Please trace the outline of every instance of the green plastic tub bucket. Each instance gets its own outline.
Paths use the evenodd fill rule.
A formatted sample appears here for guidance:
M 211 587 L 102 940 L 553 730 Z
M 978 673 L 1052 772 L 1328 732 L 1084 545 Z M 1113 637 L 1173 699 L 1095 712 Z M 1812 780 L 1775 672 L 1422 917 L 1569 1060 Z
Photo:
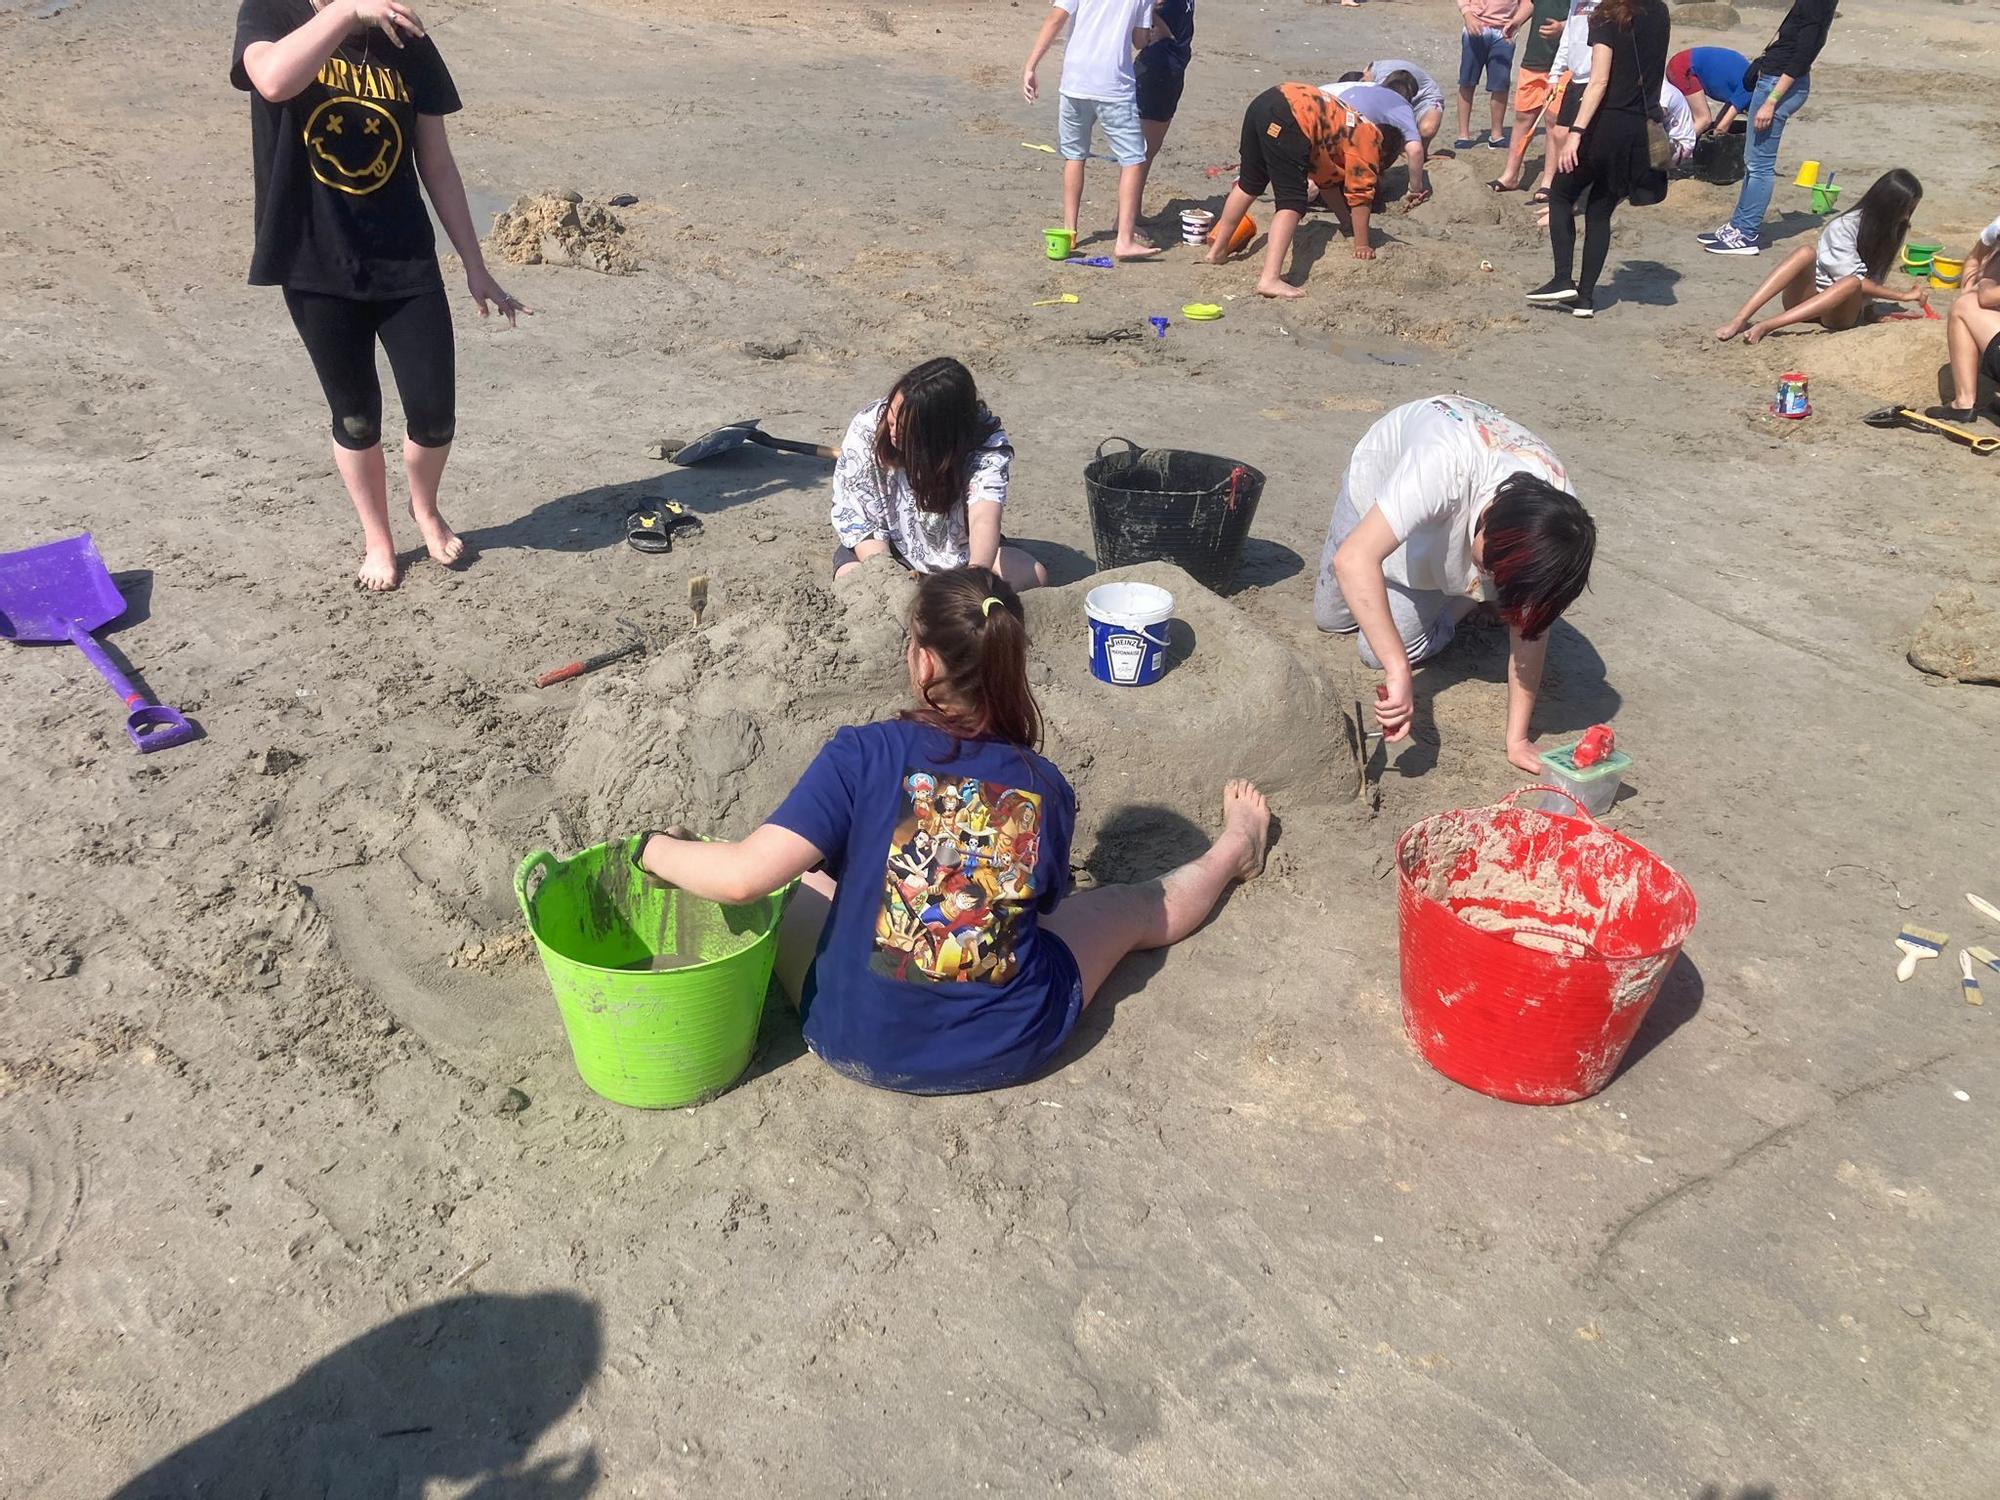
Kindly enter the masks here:
M 658 882 L 632 866 L 633 840 L 591 847 L 564 861 L 540 850 L 522 860 L 514 889 L 548 975 L 579 1073 L 591 1090 L 616 1103 L 641 1108 L 675 1108 L 705 1101 L 733 1085 L 749 1063 L 776 954 L 776 933 L 789 891 L 740 906 L 721 906 Z

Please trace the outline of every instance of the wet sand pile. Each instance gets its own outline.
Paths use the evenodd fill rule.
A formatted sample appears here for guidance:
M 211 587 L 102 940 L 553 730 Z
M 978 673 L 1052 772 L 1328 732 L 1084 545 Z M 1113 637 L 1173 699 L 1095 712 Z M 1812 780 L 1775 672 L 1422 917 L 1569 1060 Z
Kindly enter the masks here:
M 546 264 L 575 266 L 608 274 L 627 274 L 640 266 L 627 240 L 625 226 L 608 208 L 584 201 L 575 191 L 566 190 L 522 197 L 495 218 L 490 240 L 504 261 L 522 265 Z
M 1351 800 L 1357 783 L 1351 731 L 1330 690 L 1289 647 L 1172 565 L 1148 564 L 1025 596 L 1031 643 L 1030 674 L 1046 720 L 1046 752 L 1077 787 L 1079 863 L 1102 837 L 1121 843 L 1092 866 L 1123 871 L 1158 851 L 1160 829 L 1210 819 L 1224 781 L 1239 774 L 1301 807 Z M 901 570 L 882 562 L 834 584 L 748 589 L 718 603 L 718 618 L 631 674 L 600 673 L 586 689 L 556 752 L 554 782 L 578 815 L 581 844 L 675 821 L 710 835 L 742 836 L 771 812 L 836 727 L 875 719 L 906 698 L 902 623 L 914 585 Z M 1168 675 L 1143 692 L 1109 687 L 1090 678 L 1082 599 L 1089 588 L 1123 578 L 1155 583 L 1175 595 Z
M 1945 590 L 1934 598 L 1914 634 L 1908 653 L 1910 664 L 1925 672 L 1963 682 L 2000 685 L 2000 593 L 1967 585 Z
M 1744 350 L 1765 371 L 1774 391 L 1777 376 L 1791 370 L 1807 371 L 1815 387 L 1839 387 L 1887 402 L 1895 401 L 1922 407 L 1939 399 L 1939 374 L 1947 363 L 1942 321 L 1918 319 L 1892 322 L 1829 335 L 1819 330 L 1775 334 Z

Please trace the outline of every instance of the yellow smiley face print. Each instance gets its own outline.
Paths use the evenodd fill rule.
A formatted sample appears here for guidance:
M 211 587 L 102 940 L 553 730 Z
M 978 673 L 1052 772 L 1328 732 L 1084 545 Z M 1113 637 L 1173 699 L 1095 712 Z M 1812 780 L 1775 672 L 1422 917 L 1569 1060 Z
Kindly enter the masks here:
M 305 125 L 304 138 L 313 176 L 324 186 L 359 197 L 371 194 L 389 182 L 400 164 L 404 150 L 404 134 L 393 113 L 377 103 L 349 96 L 330 98 L 313 110 Z

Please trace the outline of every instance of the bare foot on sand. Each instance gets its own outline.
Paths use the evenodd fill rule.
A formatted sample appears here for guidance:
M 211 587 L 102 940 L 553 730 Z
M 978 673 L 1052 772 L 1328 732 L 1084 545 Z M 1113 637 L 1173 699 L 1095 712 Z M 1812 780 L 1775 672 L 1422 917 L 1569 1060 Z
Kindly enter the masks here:
M 429 556 L 441 565 L 450 566 L 460 559 L 464 549 L 463 541 L 435 510 L 426 515 L 412 505 L 411 514 L 423 538 Z
M 1230 256 L 1218 241 L 1210 247 L 1209 251 L 1198 258 L 1200 263 L 1211 265 L 1221 265 L 1226 263 Z
M 1245 881 L 1255 879 L 1264 869 L 1271 816 L 1267 800 L 1253 783 L 1243 778 L 1227 783 L 1223 796 L 1225 830 L 1214 846 L 1218 854 L 1227 851 L 1236 861 L 1236 878 Z
M 1728 342 L 1744 332 L 1745 325 L 1742 319 L 1735 319 L 1715 329 L 1715 336 L 1719 341 Z
M 1255 290 L 1262 296 L 1273 298 L 1290 299 L 1303 298 L 1307 293 L 1301 288 L 1295 287 L 1281 280 L 1259 280 Z
M 1120 242 L 1114 245 L 1114 255 L 1116 259 L 1125 261 L 1149 259 L 1158 256 L 1162 253 L 1159 247 L 1139 241 L 1128 242 Z
M 399 570 L 393 547 L 380 550 L 368 549 L 356 575 L 358 587 L 369 592 L 385 592 L 393 590 L 399 585 Z
M 1760 342 L 1770 330 L 1767 325 L 1760 323 L 1750 328 L 1745 335 L 1745 344 L 1754 345 Z

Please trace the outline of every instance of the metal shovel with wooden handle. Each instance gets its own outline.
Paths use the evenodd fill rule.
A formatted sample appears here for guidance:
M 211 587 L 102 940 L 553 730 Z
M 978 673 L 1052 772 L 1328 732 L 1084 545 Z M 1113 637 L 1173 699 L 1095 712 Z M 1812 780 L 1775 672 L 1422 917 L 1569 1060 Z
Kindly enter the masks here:
M 1870 426 L 1887 429 L 1903 427 L 1915 430 L 1939 432 L 1967 446 L 1977 453 L 1986 455 L 2000 449 L 2000 437 L 1982 435 L 1960 426 L 1931 417 L 1907 407 L 1890 406 L 1868 414 L 1862 419 Z
M 698 464 L 749 443 L 776 450 L 830 460 L 838 459 L 838 451 L 825 445 L 781 438 L 763 432 L 760 427 L 761 419 L 745 419 L 716 429 L 690 442 L 662 441 L 661 446 L 672 463 L 679 466 Z

